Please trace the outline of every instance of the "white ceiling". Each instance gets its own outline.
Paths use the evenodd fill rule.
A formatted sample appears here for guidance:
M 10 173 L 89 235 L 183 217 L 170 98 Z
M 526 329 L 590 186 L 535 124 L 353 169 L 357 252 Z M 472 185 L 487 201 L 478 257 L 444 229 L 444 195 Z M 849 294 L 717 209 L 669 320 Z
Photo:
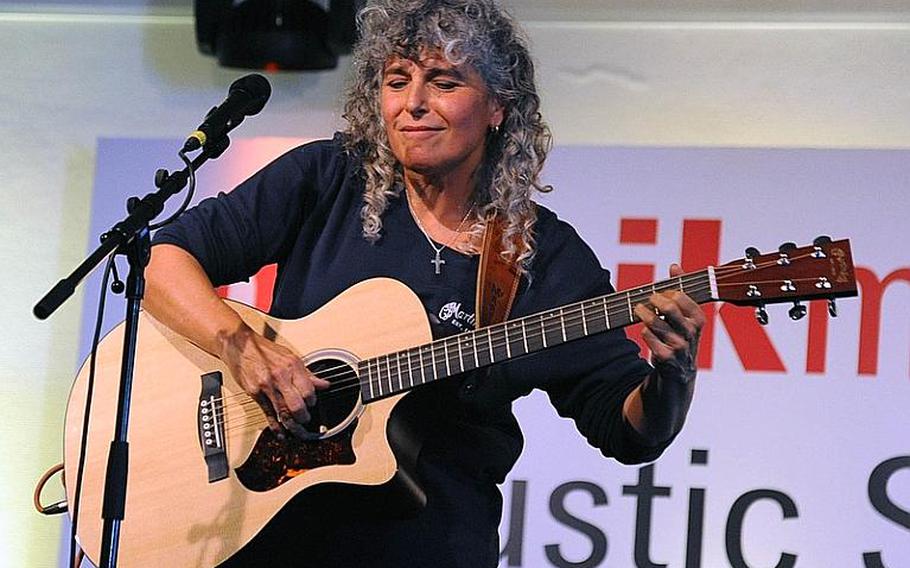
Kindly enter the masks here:
M 724 0 L 501 0 L 515 16 L 524 21 L 795 21 L 910 22 L 910 0 Z M 156 14 L 191 15 L 193 2 L 189 0 L 35 0 L 28 2 L 0 0 L 0 11 L 33 12 Z M 317 0 L 321 5 L 327 0 Z

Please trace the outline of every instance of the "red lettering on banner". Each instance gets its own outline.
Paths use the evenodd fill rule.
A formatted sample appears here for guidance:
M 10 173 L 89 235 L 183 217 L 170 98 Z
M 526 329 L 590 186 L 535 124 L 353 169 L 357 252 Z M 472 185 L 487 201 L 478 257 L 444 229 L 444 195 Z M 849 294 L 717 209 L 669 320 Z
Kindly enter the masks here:
M 277 264 L 272 264 L 264 267 L 253 277 L 252 281 L 255 292 L 255 307 L 263 311 L 268 311 L 271 305 L 273 297 L 273 289 L 277 274 Z
M 715 322 L 718 316 L 727 331 L 740 360 L 747 371 L 767 371 L 786 372 L 784 364 L 763 328 L 755 320 L 752 309 L 726 305 L 719 309 L 713 304 L 707 304 L 703 306 L 707 321 L 702 333 L 698 364 L 700 368 L 710 369 L 713 365 Z M 711 265 L 717 265 L 719 260 L 721 220 L 686 220 L 683 225 L 681 264 L 686 271 L 695 271 Z M 657 219 L 620 219 L 620 244 L 657 244 Z M 617 269 L 617 289 L 624 290 L 653 282 L 655 278 L 655 266 L 651 264 L 619 263 Z M 636 325 L 627 330 L 628 336 L 639 344 L 643 351 L 648 351 L 641 337 L 641 325 Z
M 222 298 L 229 298 L 230 294 L 230 288 L 229 284 L 224 286 L 215 287 L 215 291 L 218 296 Z
M 896 281 L 901 281 L 910 284 L 910 268 L 901 268 L 889 274 L 880 281 L 869 268 L 856 267 L 856 275 L 862 301 L 859 336 L 859 350 L 858 373 L 862 375 L 876 375 L 878 366 L 879 336 L 880 336 L 882 297 L 888 285 Z
M 634 218 L 624 218 L 620 220 L 620 243 L 625 244 L 656 244 L 657 240 L 658 220 L 653 218 L 642 219 Z
M 706 323 L 702 331 L 698 362 L 699 368 L 712 369 L 713 358 L 715 323 L 718 314 L 746 371 L 767 371 L 786 372 L 785 367 L 764 329 L 755 320 L 752 309 L 725 304 L 718 309 L 715 304 L 706 304 L 702 306 L 706 317 Z M 686 271 L 695 271 L 711 265 L 717 265 L 719 257 L 721 220 L 694 220 L 686 219 L 683 225 L 683 231 L 681 263 Z

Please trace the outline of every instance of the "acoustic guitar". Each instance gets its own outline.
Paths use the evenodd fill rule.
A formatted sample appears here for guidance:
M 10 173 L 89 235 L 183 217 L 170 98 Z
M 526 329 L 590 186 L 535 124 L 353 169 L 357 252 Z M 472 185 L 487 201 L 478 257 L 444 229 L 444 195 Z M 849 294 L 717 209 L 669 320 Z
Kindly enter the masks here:
M 242 548 L 294 497 L 328 491 L 333 500 L 345 494 L 358 503 L 421 505 L 425 498 L 413 470 L 418 447 L 397 418 L 396 409 L 412 388 L 638 322 L 632 308 L 656 291 L 682 290 L 699 303 L 718 301 L 755 306 L 758 319 L 766 324 L 765 303 L 794 302 L 790 317 L 797 319 L 806 313 L 802 300 L 828 299 L 833 313 L 834 298 L 857 295 L 849 241 L 821 238 L 809 247 L 785 246 L 771 255 L 750 248 L 745 258 L 634 289 L 578 302 L 442 339 L 432 340 L 426 313 L 417 296 L 404 285 L 389 278 L 370 279 L 353 286 L 309 316 L 295 321 L 277 319 L 239 303 L 229 303 L 253 329 L 298 353 L 313 372 L 332 384 L 320 394 L 306 438 L 279 439 L 268 428 L 263 410 L 237 385 L 224 364 L 145 313 L 141 314 L 132 398 L 129 441 L 130 458 L 125 520 L 121 526 L 119 560 L 122 566 L 202 567 L 218 565 Z M 99 346 L 78 521 L 78 543 L 96 564 L 100 556 L 102 495 L 108 448 L 113 436 L 124 328 L 122 324 L 107 335 Z M 73 504 L 89 370 L 87 361 L 77 376 L 69 400 L 65 425 L 65 480 L 68 502 Z

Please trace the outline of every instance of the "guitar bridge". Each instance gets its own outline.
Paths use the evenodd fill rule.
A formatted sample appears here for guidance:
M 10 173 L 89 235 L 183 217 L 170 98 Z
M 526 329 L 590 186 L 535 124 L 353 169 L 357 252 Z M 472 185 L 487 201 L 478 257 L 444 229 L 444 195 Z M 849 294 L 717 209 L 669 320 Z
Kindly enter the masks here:
M 209 483 L 213 483 L 228 477 L 228 463 L 227 459 L 224 420 L 225 415 L 222 394 L 223 377 L 220 371 L 214 371 L 201 376 L 201 388 L 197 413 L 197 424 L 200 444 L 207 467 Z

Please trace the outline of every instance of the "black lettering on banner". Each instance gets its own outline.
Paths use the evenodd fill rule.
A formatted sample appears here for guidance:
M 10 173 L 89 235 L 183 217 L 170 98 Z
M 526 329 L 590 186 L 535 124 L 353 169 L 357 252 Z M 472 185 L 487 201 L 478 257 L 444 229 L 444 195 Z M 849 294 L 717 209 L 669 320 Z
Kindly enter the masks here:
M 638 486 L 623 485 L 623 495 L 633 495 L 637 496 L 636 530 L 634 548 L 634 558 L 637 568 L 666 568 L 667 564 L 657 564 L 651 561 L 649 553 L 650 543 L 652 503 L 654 497 L 669 497 L 671 493 L 671 486 L 654 486 L 654 464 L 639 468 L 639 475 Z
M 865 568 L 886 568 L 883 563 L 882 556 L 880 552 L 867 552 L 863 554 L 863 564 Z
M 887 492 L 887 485 L 893 474 L 902 469 L 910 469 L 910 456 L 900 456 L 882 462 L 872 471 L 868 483 L 868 494 L 870 502 L 877 512 L 889 520 L 910 531 L 910 512 L 901 508 L 889 499 Z M 869 552 L 863 554 L 863 560 L 865 568 L 884 568 L 881 551 Z
M 688 526 L 686 544 L 686 561 L 685 568 L 701 568 L 705 500 L 706 488 L 690 488 L 689 496 Z M 692 449 L 690 453 L 690 465 L 706 466 L 708 462 L 708 449 Z
M 593 568 L 601 564 L 606 557 L 608 546 L 606 535 L 598 527 L 578 518 L 566 511 L 564 502 L 567 495 L 574 491 L 584 491 L 591 494 L 595 506 L 606 505 L 608 501 L 607 496 L 603 489 L 594 483 L 579 481 L 563 483 L 555 489 L 551 495 L 549 502 L 550 512 L 554 519 L 564 525 L 582 533 L 590 539 L 592 547 L 591 555 L 584 560 L 577 562 L 568 561 L 562 555 L 557 544 L 549 544 L 544 547 L 546 555 L 551 564 L 559 568 Z
M 526 495 L 527 481 L 521 480 L 513 480 L 511 486 L 509 533 L 505 544 L 499 555 L 500 559 L 505 558 L 507 566 L 522 566 L 523 541 L 526 507 Z
M 726 543 L 727 555 L 732 568 L 751 568 L 745 561 L 742 549 L 742 532 L 744 517 L 751 505 L 760 500 L 771 500 L 777 502 L 781 507 L 784 519 L 788 519 L 798 517 L 798 511 L 795 502 L 786 494 L 778 491 L 767 489 L 759 489 L 745 493 L 734 502 L 729 514 L 726 527 Z M 791 568 L 795 565 L 797 556 L 790 553 L 782 553 L 775 568 Z

